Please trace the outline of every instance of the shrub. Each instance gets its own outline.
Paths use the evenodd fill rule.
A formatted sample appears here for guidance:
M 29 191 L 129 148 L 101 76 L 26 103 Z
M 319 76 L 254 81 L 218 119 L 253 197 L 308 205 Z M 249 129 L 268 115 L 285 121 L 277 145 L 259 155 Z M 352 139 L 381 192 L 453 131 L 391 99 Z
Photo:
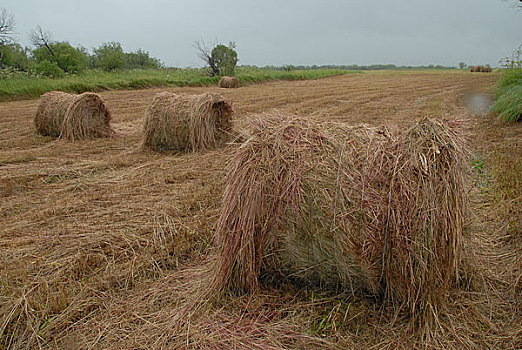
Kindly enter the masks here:
M 50 77 L 57 78 L 62 77 L 65 75 L 63 70 L 60 68 L 56 62 L 51 62 L 47 60 L 43 60 L 36 65 L 36 72 L 39 74 Z
M 85 69 L 87 64 L 87 54 L 81 50 L 75 48 L 66 42 L 57 42 L 49 45 L 53 53 L 46 47 L 42 46 L 32 51 L 34 57 L 37 63 L 40 63 L 44 61 L 55 63 L 62 71 L 70 73 L 76 73 Z
M 94 66 L 108 72 L 124 68 L 125 64 L 125 54 L 120 43 L 118 42 L 111 42 L 103 44 L 98 48 L 94 50 Z
M 235 68 L 238 61 L 237 53 L 234 49 L 234 44 L 230 43 L 228 47 L 222 44 L 218 45 L 212 50 L 211 55 L 213 60 L 217 66 L 221 75 L 227 75 L 229 76 L 234 75 Z

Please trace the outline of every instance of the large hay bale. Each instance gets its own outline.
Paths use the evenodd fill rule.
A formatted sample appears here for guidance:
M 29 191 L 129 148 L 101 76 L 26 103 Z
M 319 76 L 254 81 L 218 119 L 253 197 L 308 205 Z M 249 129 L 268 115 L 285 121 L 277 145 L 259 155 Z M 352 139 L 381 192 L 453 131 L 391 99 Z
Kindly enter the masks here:
M 232 126 L 231 119 L 233 112 L 231 105 L 221 96 L 215 93 L 206 93 L 199 95 L 189 95 L 164 92 L 156 95 L 145 113 L 143 142 L 142 147 L 158 150 L 193 151 L 216 148 L 230 139 Z
M 480 66 L 473 66 L 470 68 L 470 72 L 480 72 Z
M 57 91 L 54 91 L 43 94 L 40 100 L 34 120 L 37 132 L 45 136 L 62 137 L 72 141 L 79 139 L 90 139 L 100 137 L 110 137 L 115 134 L 110 125 L 111 117 L 111 113 L 100 96 L 94 93 L 85 93 L 77 95 Z
M 239 88 L 239 79 L 236 77 L 232 77 L 224 76 L 219 80 L 218 85 L 219 87 L 224 88 Z
M 492 69 L 490 67 L 486 66 L 484 66 L 481 71 L 483 72 L 490 73 L 492 72 Z
M 255 290 L 262 276 L 291 276 L 311 283 L 340 284 L 349 291 L 362 289 L 395 304 L 406 305 L 412 313 L 430 317 L 450 284 L 456 279 L 460 258 L 464 206 L 466 194 L 464 187 L 463 144 L 460 137 L 444 123 L 426 118 L 401 133 L 361 126 L 351 127 L 330 124 L 318 125 L 295 118 L 262 120 L 256 124 L 254 134 L 243 145 L 232 161 L 222 202 L 222 208 L 216 231 L 216 240 L 221 250 L 211 290 Z

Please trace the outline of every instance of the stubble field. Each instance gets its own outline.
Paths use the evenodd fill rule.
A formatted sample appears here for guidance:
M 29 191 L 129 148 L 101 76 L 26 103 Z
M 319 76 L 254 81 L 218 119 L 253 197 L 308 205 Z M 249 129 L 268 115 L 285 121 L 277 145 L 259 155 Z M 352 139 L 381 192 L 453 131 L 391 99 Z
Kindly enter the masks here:
M 503 124 L 490 115 L 473 114 L 467 104 L 473 94 L 492 94 L 498 75 L 457 72 L 377 72 L 339 76 L 310 81 L 264 83 L 235 89 L 219 89 L 215 87 L 154 89 L 100 93 L 112 112 L 117 138 L 70 142 L 36 135 L 33 122 L 38 100 L 0 102 L 0 348 L 131 349 L 216 348 L 267 349 L 290 348 L 522 348 L 521 246 L 522 124 Z M 215 305 L 180 326 L 176 317 L 195 291 L 203 285 L 202 276 L 214 251 L 212 236 L 218 216 L 228 162 L 239 146 L 236 142 L 221 149 L 190 154 L 158 153 L 139 151 L 143 114 L 155 94 L 163 90 L 192 94 L 217 91 L 234 104 L 234 129 L 248 129 L 248 117 L 266 114 L 299 115 L 305 118 L 359 124 L 405 126 L 422 116 L 467 120 L 471 150 L 469 191 L 471 203 L 466 225 L 465 253 L 467 261 L 460 284 L 451 291 L 437 328 L 422 333 L 402 314 L 393 315 L 381 308 L 379 301 L 366 296 L 293 285 L 266 285 L 256 296 L 240 296 L 224 305 Z

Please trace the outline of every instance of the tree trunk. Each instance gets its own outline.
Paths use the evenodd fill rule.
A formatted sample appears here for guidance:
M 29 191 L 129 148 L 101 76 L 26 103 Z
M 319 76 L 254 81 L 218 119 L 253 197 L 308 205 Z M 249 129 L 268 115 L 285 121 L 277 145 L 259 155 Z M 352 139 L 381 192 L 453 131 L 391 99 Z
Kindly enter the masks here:
M 2 44 L 0 51 L 0 70 L 3 69 L 3 65 L 4 51 L 4 47 Z

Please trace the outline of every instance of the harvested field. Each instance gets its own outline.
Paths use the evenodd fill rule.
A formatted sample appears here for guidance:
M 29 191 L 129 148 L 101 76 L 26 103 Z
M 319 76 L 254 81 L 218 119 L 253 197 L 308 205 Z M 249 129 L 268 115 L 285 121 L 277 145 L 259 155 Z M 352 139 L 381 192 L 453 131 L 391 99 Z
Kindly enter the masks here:
M 120 137 L 67 142 L 37 135 L 32 124 L 39 100 L 0 102 L 0 349 L 169 349 L 176 348 L 303 349 L 334 348 L 505 349 L 522 348 L 522 258 L 521 219 L 522 195 L 522 124 L 503 124 L 491 116 L 474 116 L 465 105 L 469 93 L 492 94 L 498 74 L 477 75 L 466 72 L 389 72 L 385 71 L 298 82 L 275 82 L 247 86 L 241 89 L 181 88 L 101 92 L 112 113 L 112 127 Z M 462 267 L 456 286 L 446 291 L 444 307 L 438 310 L 436 323 L 429 327 L 411 320 L 407 311 L 391 307 L 375 297 L 350 291 L 274 280 L 261 281 L 261 287 L 252 295 L 240 294 L 204 303 L 198 300 L 216 256 L 213 237 L 219 215 L 228 162 L 240 147 L 233 143 L 224 148 L 177 155 L 137 151 L 142 137 L 143 116 L 154 95 L 164 90 L 175 93 L 197 94 L 216 91 L 234 105 L 233 127 L 241 133 L 249 128 L 248 117 L 265 113 L 302 116 L 311 120 L 373 125 L 392 124 L 404 127 L 422 116 L 467 120 L 472 157 L 468 190 L 471 202 L 462 240 Z

